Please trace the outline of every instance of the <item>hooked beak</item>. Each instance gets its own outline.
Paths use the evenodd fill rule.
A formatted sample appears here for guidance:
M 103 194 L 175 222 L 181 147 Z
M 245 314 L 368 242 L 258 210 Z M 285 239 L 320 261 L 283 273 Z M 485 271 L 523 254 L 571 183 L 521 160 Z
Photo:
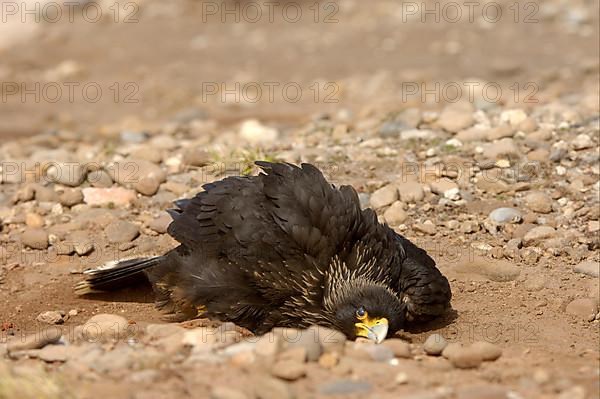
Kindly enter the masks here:
M 355 324 L 357 336 L 365 337 L 373 341 L 378 344 L 382 342 L 386 338 L 389 326 L 388 320 L 385 318 L 375 318 L 373 319 L 368 319 L 363 322 Z

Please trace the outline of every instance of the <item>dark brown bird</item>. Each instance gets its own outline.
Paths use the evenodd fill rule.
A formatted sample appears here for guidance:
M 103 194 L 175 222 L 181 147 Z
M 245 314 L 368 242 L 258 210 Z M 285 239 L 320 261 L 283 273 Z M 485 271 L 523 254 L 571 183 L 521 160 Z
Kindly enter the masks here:
M 151 283 L 156 295 L 156 305 L 168 314 L 171 320 L 184 320 L 200 316 L 233 322 L 261 335 L 276 326 L 301 328 L 317 325 L 338 329 L 352 339 L 361 336 L 380 342 L 403 327 L 407 321 L 430 319 L 443 313 L 449 306 L 451 294 L 447 279 L 441 274 L 428 254 L 385 225 L 379 223 L 372 209 L 361 210 L 356 190 L 349 186 L 335 187 L 327 182 L 319 170 L 310 164 L 295 165 L 280 163 L 256 162 L 263 172 L 257 176 L 231 177 L 203 186 L 204 190 L 191 199 L 176 201 L 177 209 L 169 211 L 173 218 L 167 232 L 181 244 L 162 256 L 122 261 L 86 272 L 88 278 L 77 285 L 76 291 L 81 294 L 125 288 L 143 277 Z

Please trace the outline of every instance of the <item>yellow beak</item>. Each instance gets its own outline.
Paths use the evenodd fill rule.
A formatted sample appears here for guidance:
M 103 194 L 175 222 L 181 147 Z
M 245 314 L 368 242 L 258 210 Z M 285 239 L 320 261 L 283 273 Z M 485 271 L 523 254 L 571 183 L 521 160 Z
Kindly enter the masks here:
M 368 318 L 359 323 L 355 323 L 356 331 L 356 336 L 365 337 L 373 341 L 378 344 L 382 342 L 386 337 L 388 331 L 389 323 L 386 318 L 374 318 L 372 319 Z

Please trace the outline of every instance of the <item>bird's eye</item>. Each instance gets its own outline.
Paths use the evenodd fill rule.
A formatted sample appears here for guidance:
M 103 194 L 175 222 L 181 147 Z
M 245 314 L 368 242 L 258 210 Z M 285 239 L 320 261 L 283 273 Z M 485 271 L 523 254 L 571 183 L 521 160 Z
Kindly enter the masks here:
M 365 307 L 359 307 L 356 311 L 356 317 L 360 320 L 362 320 L 366 318 L 367 316 L 367 311 L 363 308 Z

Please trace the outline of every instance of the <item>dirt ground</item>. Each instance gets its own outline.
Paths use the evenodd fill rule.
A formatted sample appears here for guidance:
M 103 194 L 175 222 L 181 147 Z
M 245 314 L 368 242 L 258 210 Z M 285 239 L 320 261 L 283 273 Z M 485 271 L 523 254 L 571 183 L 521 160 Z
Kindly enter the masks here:
M 599 60 L 598 2 L 591 1 L 499 2 L 504 16 L 492 23 L 480 13 L 486 2 L 477 5 L 473 23 L 464 15 L 455 22 L 449 8 L 425 19 L 421 3 L 389 1 L 281 2 L 302 8 L 303 16 L 295 23 L 275 9 L 273 23 L 265 15 L 256 22 L 242 11 L 251 4 L 265 11 L 265 4 L 248 2 L 154 1 L 123 3 L 116 22 L 114 3 L 100 2 L 104 15 L 98 22 L 85 21 L 77 7 L 74 21 L 45 22 L 0 49 L 0 158 L 3 162 L 0 198 L 0 344 L 59 328 L 68 352 L 64 358 L 44 360 L 38 348 L 16 357 L 5 356 L 0 345 L 0 398 L 20 397 L 211 398 L 359 397 L 388 398 L 597 398 L 600 394 L 598 170 Z M 351 184 L 388 224 L 430 252 L 451 283 L 453 312 L 429 324 L 409 327 L 397 336 L 410 344 L 412 356 L 390 362 L 345 354 L 333 368 L 309 361 L 302 377 L 285 379 L 273 375 L 271 360 L 241 365 L 226 357 L 215 361 L 183 359 L 155 344 L 146 328 L 162 321 L 147 289 L 81 299 L 71 290 L 87 269 L 115 259 L 163 253 L 177 244 L 156 224 L 173 199 L 193 195 L 203 183 L 237 172 L 251 160 L 266 158 L 317 163 L 334 184 Z M 30 162 L 95 163 L 108 172 L 110 162 L 142 159 L 137 173 L 159 166 L 166 174 L 151 193 L 111 175 L 114 185 L 136 194 L 123 205 L 90 206 L 85 190 L 93 185 L 89 174 L 77 183 L 44 181 Z M 422 344 L 433 332 L 460 344 L 487 341 L 502 349 L 501 358 L 470 369 L 458 368 L 446 358 L 425 355 Z M 123 316 L 141 338 L 98 345 L 99 357 L 89 358 L 86 345 L 70 343 L 77 327 L 98 313 Z M 106 229 L 118 220 L 126 220 L 138 228 L 134 238 L 111 241 Z M 502 88 L 498 101 L 488 101 L 477 85 L 472 99 L 466 92 L 470 81 Z M 506 207 L 518 210 L 519 222 L 492 224 L 490 212 Z M 388 186 L 397 187 L 395 197 L 376 208 L 374 196 Z M 46 241 L 38 248 L 22 239 L 32 229 L 44 231 Z M 54 326 L 37 319 L 46 310 L 68 313 Z M 422 198 L 404 200 L 406 182 L 418 182 Z M 90 252 L 61 251 L 61 244 L 91 242 Z M 508 171 L 520 175 L 532 163 L 539 173 L 533 178 L 506 178 Z M 78 88 L 86 85 L 102 88 L 97 103 Z M 437 184 L 448 179 L 460 194 L 455 198 Z M 21 382 L 40 378 L 49 388 L 31 389 Z M 293 102 L 282 87 L 300 88 L 302 98 Z M 64 200 L 63 190 L 84 191 L 79 200 Z M 28 22 L 7 23 L 1 28 L 28 31 Z M 31 172 L 11 180 L 10 164 Z M 259 120 L 256 130 L 242 128 L 250 118 Z M 388 212 L 397 200 L 402 208 L 401 216 Z M 76 88 L 71 99 L 65 90 L 70 81 Z M 10 380 L 21 384 L 22 392 L 10 387 Z M 233 14 L 221 15 L 223 7 L 233 7 Z M 275 87 L 272 101 L 267 94 L 269 84 Z M 453 88 L 462 88 L 454 104 Z M 201 324 L 183 323 L 189 331 Z M 56 102 L 51 90 L 62 89 Z

